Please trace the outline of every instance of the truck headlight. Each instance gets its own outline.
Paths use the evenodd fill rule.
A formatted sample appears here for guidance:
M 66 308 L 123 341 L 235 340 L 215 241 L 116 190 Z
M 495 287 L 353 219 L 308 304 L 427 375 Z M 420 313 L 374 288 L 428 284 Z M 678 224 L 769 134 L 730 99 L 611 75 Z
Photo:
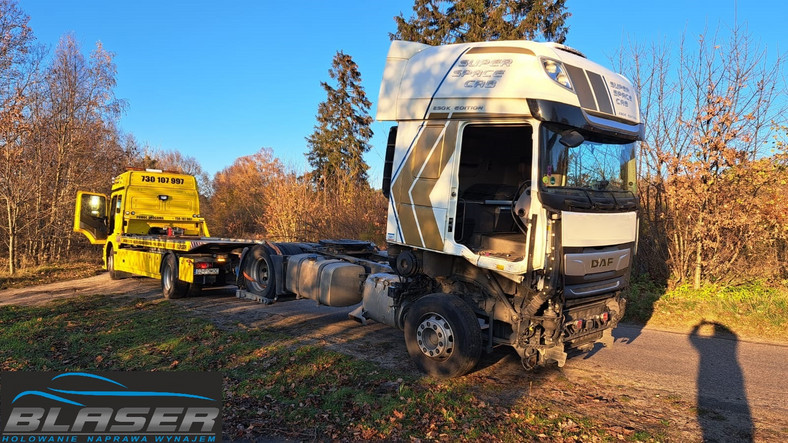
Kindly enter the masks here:
M 551 59 L 543 59 L 542 61 L 545 72 L 552 80 L 564 87 L 574 92 L 571 82 L 564 66 L 562 63 Z

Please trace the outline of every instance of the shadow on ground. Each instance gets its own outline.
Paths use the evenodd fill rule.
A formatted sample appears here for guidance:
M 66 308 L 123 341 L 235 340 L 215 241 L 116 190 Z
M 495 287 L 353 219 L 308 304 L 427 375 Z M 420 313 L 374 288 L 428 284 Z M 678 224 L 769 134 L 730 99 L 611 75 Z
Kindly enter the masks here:
M 753 441 L 754 426 L 746 393 L 743 374 L 738 358 L 738 337 L 731 329 L 719 323 L 704 320 L 692 328 L 689 340 L 700 356 L 697 374 L 697 418 L 702 429 L 704 441 Z M 722 385 L 726 386 L 724 392 L 719 392 Z M 720 411 L 725 411 L 730 414 L 722 415 Z

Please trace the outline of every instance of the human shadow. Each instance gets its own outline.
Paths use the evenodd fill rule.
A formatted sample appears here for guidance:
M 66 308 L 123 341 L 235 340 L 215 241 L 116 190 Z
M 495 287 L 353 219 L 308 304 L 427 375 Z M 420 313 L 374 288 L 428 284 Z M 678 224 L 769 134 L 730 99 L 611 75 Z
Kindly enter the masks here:
M 699 355 L 697 378 L 697 418 L 703 434 L 703 440 L 707 442 L 718 441 L 740 441 L 749 442 L 753 441 L 754 427 L 745 388 L 743 373 L 738 360 L 738 337 L 732 330 L 720 323 L 703 320 L 693 327 L 689 339 Z

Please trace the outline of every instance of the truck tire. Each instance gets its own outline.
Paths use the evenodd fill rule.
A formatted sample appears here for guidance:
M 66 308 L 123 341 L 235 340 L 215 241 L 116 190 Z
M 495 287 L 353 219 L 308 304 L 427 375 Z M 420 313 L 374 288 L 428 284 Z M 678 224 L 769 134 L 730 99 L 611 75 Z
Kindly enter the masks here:
M 161 279 L 162 293 L 166 299 L 175 299 L 185 297 L 189 292 L 191 285 L 178 279 L 178 262 L 177 257 L 173 254 L 166 254 L 163 260 L 161 268 Z
M 107 255 L 106 259 L 107 269 L 111 279 L 116 280 L 122 279 L 130 276 L 130 273 L 115 270 L 115 256 L 116 254 L 112 246 L 109 246 L 107 250 Z
M 406 345 L 409 354 L 418 368 L 429 375 L 441 378 L 449 378 L 464 375 L 473 369 L 480 359 L 482 348 L 481 330 L 476 316 L 471 308 L 461 298 L 448 294 L 431 294 L 416 300 L 406 316 L 404 330 Z
M 112 246 L 109 246 L 107 250 L 106 263 L 107 268 L 109 275 L 112 280 L 117 280 L 121 278 L 115 270 L 114 262 L 115 254 Z
M 241 266 L 242 282 L 247 291 L 264 298 L 273 299 L 276 293 L 276 278 L 271 257 L 273 253 L 266 245 L 258 244 L 248 251 Z

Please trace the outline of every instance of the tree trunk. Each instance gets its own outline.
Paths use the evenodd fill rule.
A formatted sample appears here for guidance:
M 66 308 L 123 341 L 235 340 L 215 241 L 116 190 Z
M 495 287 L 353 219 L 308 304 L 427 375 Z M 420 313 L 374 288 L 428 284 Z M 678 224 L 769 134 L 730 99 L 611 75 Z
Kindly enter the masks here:
M 694 277 L 694 289 L 699 290 L 701 286 L 702 266 L 702 243 L 699 239 L 697 242 L 696 257 Z
M 13 209 L 11 202 L 7 200 L 6 204 L 7 208 L 8 224 L 8 234 L 9 238 L 8 243 L 9 272 L 12 276 L 16 271 L 16 257 L 17 253 L 15 245 L 16 241 L 15 224 Z

